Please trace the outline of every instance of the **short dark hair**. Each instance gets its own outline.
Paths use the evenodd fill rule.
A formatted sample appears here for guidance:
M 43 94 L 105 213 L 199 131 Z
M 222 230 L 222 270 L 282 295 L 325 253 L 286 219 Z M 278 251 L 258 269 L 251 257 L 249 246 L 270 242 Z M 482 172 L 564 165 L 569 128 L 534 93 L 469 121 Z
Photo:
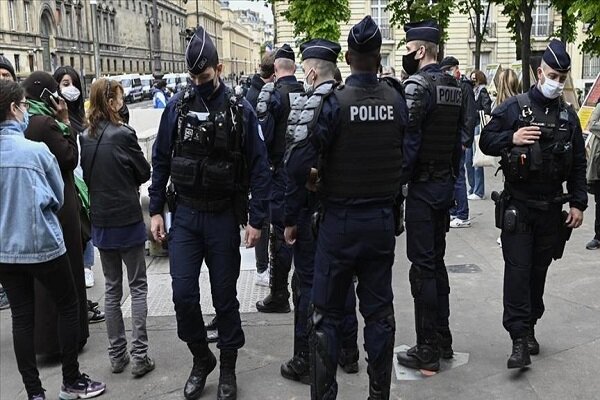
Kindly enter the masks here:
M 12 103 L 18 104 L 24 97 L 24 90 L 15 82 L 7 80 L 0 80 L 0 122 L 4 122 L 7 118 Z
M 365 53 L 361 53 L 349 47 L 347 54 L 348 54 L 348 60 L 352 68 L 353 68 L 359 71 L 369 71 L 378 72 L 380 64 L 381 58 L 380 51 L 380 47 Z
M 268 54 L 267 54 L 262 58 L 260 66 L 260 77 L 264 79 L 268 79 L 269 78 L 275 73 L 274 66 L 274 60 L 275 54 L 276 53 L 272 52 Z
M 341 83 L 343 79 L 341 73 L 340 69 L 337 66 L 334 74 L 334 78 L 336 82 Z

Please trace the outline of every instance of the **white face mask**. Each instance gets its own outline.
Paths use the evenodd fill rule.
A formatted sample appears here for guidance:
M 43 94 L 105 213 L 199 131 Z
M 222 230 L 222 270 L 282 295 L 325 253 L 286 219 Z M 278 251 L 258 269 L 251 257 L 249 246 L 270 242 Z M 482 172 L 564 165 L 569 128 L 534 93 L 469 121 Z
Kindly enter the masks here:
M 81 94 L 79 90 L 75 87 L 75 86 L 71 85 L 70 86 L 64 87 L 60 90 L 62 96 L 66 101 L 70 102 L 74 102 L 78 100 Z
M 314 88 L 314 79 L 312 84 L 310 84 L 308 83 L 308 79 L 313 71 L 314 71 L 312 68 L 304 78 L 304 84 L 303 82 L 304 90 L 306 93 L 311 92 Z
M 548 78 L 542 70 L 544 78 L 544 82 L 539 85 L 539 89 L 544 96 L 549 99 L 556 99 L 562 95 L 565 84 L 556 81 Z

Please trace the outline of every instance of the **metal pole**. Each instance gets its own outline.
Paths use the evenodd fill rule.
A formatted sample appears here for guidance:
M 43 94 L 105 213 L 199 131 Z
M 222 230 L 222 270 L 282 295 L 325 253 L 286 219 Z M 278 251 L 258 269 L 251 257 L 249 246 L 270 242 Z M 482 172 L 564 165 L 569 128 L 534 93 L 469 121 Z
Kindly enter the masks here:
M 199 25 L 199 7 L 198 0 L 196 0 L 195 4 L 196 6 L 196 29 Z
M 162 68 L 161 64 L 160 47 L 160 25 L 158 17 L 158 11 L 157 0 L 153 0 L 153 26 L 154 32 L 153 30 L 154 38 L 153 36 L 154 46 L 154 75 L 160 75 Z
M 92 20 L 93 39 L 94 47 L 94 56 L 95 74 L 98 79 L 101 75 L 100 64 L 100 52 L 99 45 L 98 28 L 96 18 L 96 14 L 97 10 L 96 8 L 97 4 L 97 0 L 90 0 L 92 15 L 91 14 Z
M 78 32 L 78 40 L 79 54 L 80 72 L 80 76 L 82 87 L 82 91 L 83 91 L 82 95 L 86 96 L 87 90 L 86 85 L 87 87 L 84 73 L 83 58 L 83 52 L 81 36 L 81 31 L 82 27 L 81 20 L 82 10 L 80 7 L 78 13 L 79 18 L 77 26 Z

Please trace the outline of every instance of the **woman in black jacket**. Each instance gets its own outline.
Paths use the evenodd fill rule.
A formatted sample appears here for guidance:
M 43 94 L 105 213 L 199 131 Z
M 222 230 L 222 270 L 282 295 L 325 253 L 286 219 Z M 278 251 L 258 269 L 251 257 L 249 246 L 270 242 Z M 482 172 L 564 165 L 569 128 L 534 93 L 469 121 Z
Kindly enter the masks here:
M 150 178 L 150 167 L 138 143 L 135 131 L 122 122 L 119 112 L 123 105 L 123 88 L 116 80 L 100 79 L 91 85 L 90 106 L 88 113 L 89 127 L 81 138 L 81 164 L 90 195 L 90 211 L 93 243 L 99 250 L 106 285 L 105 302 L 106 325 L 109 342 L 109 356 L 113 373 L 121 373 L 130 360 L 121 308 L 123 292 L 122 262 L 126 266 L 131 297 L 132 311 L 132 341 L 131 356 L 133 360 L 132 375 L 140 377 L 154 369 L 154 361 L 148 357 L 148 340 L 146 327 L 147 309 L 147 286 L 145 256 L 145 243 L 147 236 L 139 198 L 139 186 Z
M 468 200 L 481 200 L 485 198 L 485 193 L 484 170 L 482 167 L 473 167 L 473 155 L 476 150 L 472 146 L 466 150 L 465 163 L 467 175 L 467 179 L 469 184 L 469 191 Z M 487 83 L 486 75 L 481 70 L 475 70 L 471 72 L 470 76 L 473 87 L 476 108 L 478 112 L 483 111 L 485 115 L 490 115 L 492 102 L 486 87 Z M 482 128 L 480 119 L 477 117 L 474 135 L 476 136 L 480 134 Z

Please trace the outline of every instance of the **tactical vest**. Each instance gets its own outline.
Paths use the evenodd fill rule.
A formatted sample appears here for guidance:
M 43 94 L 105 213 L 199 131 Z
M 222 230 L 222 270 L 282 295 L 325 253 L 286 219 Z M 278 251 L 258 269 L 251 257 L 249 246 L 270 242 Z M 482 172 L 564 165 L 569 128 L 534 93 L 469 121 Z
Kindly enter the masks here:
M 242 148 L 244 140 L 243 121 L 243 105 L 240 97 L 236 97 L 230 89 L 226 88 L 223 104 L 215 110 L 207 110 L 204 101 L 189 88 L 180 99 L 176 108 L 178 114 L 177 135 L 174 148 L 174 154 L 171 164 L 171 178 L 178 196 L 189 203 L 193 201 L 197 208 L 207 211 L 220 211 L 231 205 L 231 200 L 236 193 L 248 193 L 248 175 Z
M 270 98 L 273 92 L 278 92 L 281 99 L 283 113 L 273 116 L 275 120 L 274 135 L 272 142 L 267 147 L 268 154 L 271 164 L 275 166 L 279 166 L 283 160 L 286 146 L 286 142 L 287 122 L 291 107 L 295 99 L 303 93 L 303 85 L 298 82 L 276 82 L 271 91 L 271 86 L 263 87 L 259 96 L 259 103 L 257 103 L 257 114 L 259 118 L 264 118 L 269 108 Z M 264 86 L 273 85 L 274 84 L 268 84 Z M 264 91 L 265 95 L 261 95 Z
M 422 130 L 421 146 L 417 162 L 417 172 L 443 172 L 450 171 L 452 167 L 453 154 L 456 149 L 460 139 L 459 128 L 459 123 L 462 107 L 462 92 L 455 78 L 446 74 L 439 73 L 433 74 L 425 72 L 420 72 L 408 79 L 415 80 L 420 85 L 428 88 L 431 96 L 432 104 L 427 113 Z
M 530 101 L 529 94 L 525 93 L 517 96 L 517 100 L 520 108 L 520 115 L 518 128 L 525 126 L 539 126 L 541 133 L 540 139 L 535 144 L 524 146 L 514 146 L 502 153 L 501 165 L 507 182 L 512 183 L 524 182 L 529 183 L 561 183 L 567 180 L 571 171 L 573 158 L 572 139 L 572 130 L 569 124 L 568 110 L 561 100 L 560 105 L 551 109 L 544 108 Z
M 386 82 L 380 82 L 376 87 L 360 87 L 344 85 L 339 86 L 334 92 L 340 107 L 340 120 L 339 133 L 327 154 L 323 154 L 323 163 L 319 169 L 320 175 L 319 192 L 327 196 L 350 198 L 383 197 L 397 194 L 400 187 L 400 179 L 402 167 L 402 147 L 404 128 L 402 124 L 401 111 L 398 105 L 399 92 Z

